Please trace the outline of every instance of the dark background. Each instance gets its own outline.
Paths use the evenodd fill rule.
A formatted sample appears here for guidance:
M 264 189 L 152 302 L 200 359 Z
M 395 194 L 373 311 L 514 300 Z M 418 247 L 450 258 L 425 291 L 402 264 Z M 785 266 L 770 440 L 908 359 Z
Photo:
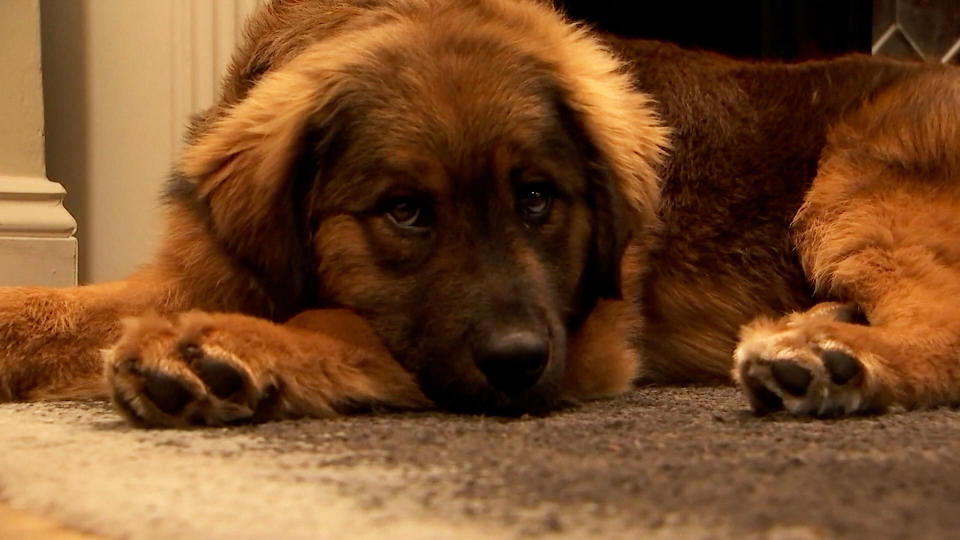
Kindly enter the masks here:
M 684 46 L 718 51 L 739 57 L 758 59 L 788 59 L 793 60 L 817 58 L 853 51 L 870 52 L 873 6 L 871 0 L 740 0 L 705 2 L 686 0 L 557 0 L 572 18 L 587 20 L 597 28 L 624 36 L 657 39 L 674 42 Z

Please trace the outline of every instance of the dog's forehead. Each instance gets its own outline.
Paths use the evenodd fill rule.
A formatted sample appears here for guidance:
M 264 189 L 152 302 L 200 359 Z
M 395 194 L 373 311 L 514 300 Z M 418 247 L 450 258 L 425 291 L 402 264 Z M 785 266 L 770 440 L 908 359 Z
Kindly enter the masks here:
M 493 144 L 473 149 L 470 153 L 474 159 L 469 161 L 417 150 L 409 147 L 396 148 L 377 159 L 371 167 L 374 175 L 388 175 L 394 181 L 418 190 L 423 189 L 442 197 L 460 195 L 463 190 L 480 188 L 484 191 L 489 191 L 496 186 L 507 188 L 510 181 L 511 172 L 524 164 L 531 164 L 537 161 L 528 148 L 515 144 Z
M 354 165 L 352 177 L 389 176 L 391 185 L 398 183 L 439 193 L 449 193 L 491 188 L 490 179 L 507 190 L 512 169 L 541 168 L 542 173 L 553 177 L 545 167 L 572 160 L 577 133 L 568 133 L 571 125 L 563 115 L 563 94 L 550 66 L 496 36 L 466 33 L 456 35 L 446 34 L 428 39 L 410 38 L 368 52 L 342 70 L 346 90 L 336 100 L 337 109 L 344 112 L 350 136 L 346 161 Z
M 360 88 L 361 108 L 366 109 L 366 123 L 380 134 L 415 140 L 422 144 L 445 144 L 455 151 L 466 139 L 475 144 L 508 140 L 525 141 L 532 140 L 544 131 L 557 128 L 553 103 L 559 93 L 551 69 L 491 35 L 445 35 L 429 40 L 415 40 L 402 46 L 377 50 L 349 70 Z

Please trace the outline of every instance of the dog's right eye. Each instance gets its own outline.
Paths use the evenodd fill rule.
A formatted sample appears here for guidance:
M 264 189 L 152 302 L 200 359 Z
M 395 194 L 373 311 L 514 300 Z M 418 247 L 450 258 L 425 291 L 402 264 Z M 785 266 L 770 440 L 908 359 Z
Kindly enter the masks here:
M 398 197 L 389 200 L 385 206 L 385 212 L 387 217 L 393 224 L 403 228 L 418 229 L 428 226 L 427 217 L 427 210 L 423 203 L 411 197 Z
M 545 182 L 538 183 L 532 183 L 522 187 L 516 192 L 517 205 L 518 211 L 528 223 L 535 224 L 539 224 L 546 220 L 550 212 L 554 197 L 554 188 Z

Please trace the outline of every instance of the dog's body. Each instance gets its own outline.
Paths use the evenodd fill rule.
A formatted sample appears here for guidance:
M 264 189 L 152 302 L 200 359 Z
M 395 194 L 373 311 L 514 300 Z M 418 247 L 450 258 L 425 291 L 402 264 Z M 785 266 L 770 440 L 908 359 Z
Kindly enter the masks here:
M 562 403 L 623 392 L 637 379 L 664 382 L 729 380 L 731 370 L 755 409 L 827 414 L 952 403 L 960 399 L 960 97 L 957 69 L 865 57 L 796 65 L 746 63 L 657 43 L 596 37 L 568 24 L 546 6 L 500 1 L 383 0 L 335 6 L 330 2 L 277 2 L 260 13 L 225 82 L 220 103 L 196 121 L 168 194 L 168 234 L 156 261 L 124 282 L 71 289 L 0 289 L 0 400 L 111 395 L 131 420 L 148 425 L 218 424 L 241 420 L 329 414 L 378 406 L 511 413 L 548 410 Z

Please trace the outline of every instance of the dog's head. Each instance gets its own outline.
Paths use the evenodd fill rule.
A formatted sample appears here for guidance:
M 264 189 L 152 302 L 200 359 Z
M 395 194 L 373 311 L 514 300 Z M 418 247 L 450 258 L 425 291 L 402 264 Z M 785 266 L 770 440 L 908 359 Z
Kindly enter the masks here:
M 549 408 L 560 398 L 568 336 L 599 298 L 621 296 L 620 259 L 631 235 L 653 225 L 657 193 L 654 169 L 665 138 L 644 96 L 632 91 L 620 65 L 589 36 L 543 6 L 502 1 L 460 2 L 423 1 L 359 7 L 343 17 L 313 12 L 314 26 L 299 29 L 297 47 L 277 37 L 285 29 L 276 19 L 300 20 L 312 13 L 304 3 L 278 4 L 266 11 L 265 37 L 256 35 L 223 104 L 198 131 L 180 163 L 180 172 L 196 184 L 195 196 L 208 204 L 211 227 L 230 252 L 254 270 L 275 298 L 294 310 L 323 304 L 353 308 L 373 326 L 397 360 L 418 377 L 426 393 L 440 405 L 456 410 L 508 413 Z M 321 33 L 313 42 L 302 36 Z

